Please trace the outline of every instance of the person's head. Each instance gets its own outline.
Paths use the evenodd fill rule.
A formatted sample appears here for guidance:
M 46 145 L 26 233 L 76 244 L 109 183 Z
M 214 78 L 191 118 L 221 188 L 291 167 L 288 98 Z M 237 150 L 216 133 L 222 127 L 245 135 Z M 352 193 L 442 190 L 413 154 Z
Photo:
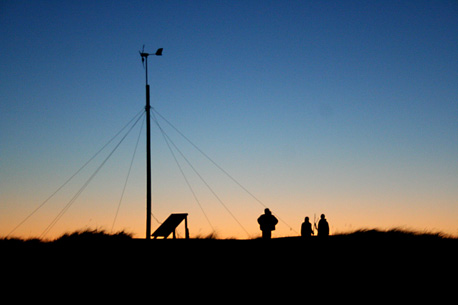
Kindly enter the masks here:
M 267 207 L 265 210 L 265 214 L 271 214 L 271 212 Z
M 323 214 L 321 214 L 321 219 L 325 219 L 325 215 Z
M 309 217 L 305 217 L 305 222 L 309 222 Z

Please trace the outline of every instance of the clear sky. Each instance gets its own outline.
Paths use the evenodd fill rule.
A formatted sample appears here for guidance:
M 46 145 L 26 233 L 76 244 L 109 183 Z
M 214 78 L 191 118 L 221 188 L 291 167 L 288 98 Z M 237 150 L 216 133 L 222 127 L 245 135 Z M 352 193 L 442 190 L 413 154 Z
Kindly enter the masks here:
M 163 57 L 149 57 L 149 75 L 152 105 L 208 155 L 282 219 L 273 236 L 296 235 L 304 218 L 325 213 L 333 233 L 364 228 L 402 228 L 436 231 L 458 235 L 458 5 L 456 1 L 82 1 L 0 1 L 0 236 L 5 236 L 69 178 L 143 108 L 145 103 L 144 72 L 138 52 L 145 43 L 147 53 L 163 47 Z M 198 205 L 181 174 L 158 128 L 153 124 L 153 214 L 160 222 L 173 212 L 188 212 L 190 235 L 205 235 L 214 230 L 222 237 L 244 238 L 260 234 L 256 220 L 265 208 L 217 169 L 164 122 L 160 121 L 161 126 L 240 223 L 241 227 L 199 179 L 177 151 L 176 156 L 202 207 Z M 72 205 L 46 235 L 48 239 L 76 229 L 112 227 L 141 125 L 141 120 L 80 196 L 72 203 L 73 197 L 119 141 L 119 137 L 39 210 L 12 234 L 24 237 L 39 236 L 70 201 Z M 143 130 L 114 229 L 125 229 L 143 238 L 145 230 L 145 135 Z M 153 219 L 153 230 L 159 225 Z

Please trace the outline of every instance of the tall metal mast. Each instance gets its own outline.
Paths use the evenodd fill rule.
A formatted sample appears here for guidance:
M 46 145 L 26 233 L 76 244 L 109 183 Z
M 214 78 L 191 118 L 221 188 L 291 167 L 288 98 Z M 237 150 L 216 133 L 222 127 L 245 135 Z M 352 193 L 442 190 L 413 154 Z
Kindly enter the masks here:
M 162 56 L 163 48 L 159 48 L 155 53 L 144 53 L 144 44 L 142 51 L 139 51 L 145 68 L 146 94 L 146 104 L 145 108 L 146 114 L 146 129 L 147 127 L 146 136 L 146 166 L 147 170 L 146 181 L 146 239 L 151 239 L 151 218 L 152 210 L 151 206 L 152 202 L 152 193 L 151 186 L 152 182 L 151 177 L 151 142 L 150 109 L 151 109 L 150 102 L 150 88 L 148 82 L 148 56 L 151 55 Z

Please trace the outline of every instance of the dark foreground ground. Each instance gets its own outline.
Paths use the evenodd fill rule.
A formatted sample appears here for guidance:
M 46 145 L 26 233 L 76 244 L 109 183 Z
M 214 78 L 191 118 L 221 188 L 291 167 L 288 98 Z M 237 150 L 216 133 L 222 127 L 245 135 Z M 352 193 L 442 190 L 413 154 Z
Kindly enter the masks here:
M 307 239 L 295 237 L 276 238 L 268 241 L 259 239 L 247 240 L 225 240 L 210 238 L 184 240 L 180 239 L 153 240 L 135 239 L 123 232 L 112 235 L 97 230 L 78 232 L 67 234 L 50 243 L 38 240 L 0 239 L 0 248 L 2 255 L 7 256 L 13 261 L 24 256 L 39 257 L 44 261 L 52 260 L 53 257 L 90 263 L 99 262 L 117 258 L 120 265 L 134 263 L 146 258 L 151 264 L 170 265 L 183 264 L 189 266 L 199 262 L 202 268 L 211 266 L 216 263 L 224 265 L 237 264 L 256 264 L 261 261 L 271 265 L 320 266 L 323 268 L 341 261 L 358 265 L 391 263 L 398 264 L 414 261 L 424 266 L 447 263 L 452 267 L 458 259 L 458 239 L 446 237 L 439 234 L 425 234 L 396 230 L 387 231 L 367 230 L 347 234 L 331 236 L 325 239 L 314 237 Z
M 0 240 L 2 275 L 13 288 L 20 286 L 28 289 L 39 287 L 40 291 L 65 287 L 71 297 L 87 296 L 91 292 L 93 296 L 115 300 L 126 293 L 130 295 L 129 303 L 141 296 L 166 295 L 173 304 L 186 300 L 227 301 L 233 300 L 245 304 L 247 296 L 257 303 L 268 300 L 273 296 L 280 297 L 281 303 L 299 302 L 299 298 L 306 300 L 316 300 L 331 297 L 343 301 L 371 303 L 388 301 L 405 302 L 432 300 L 436 303 L 456 295 L 458 264 L 458 239 L 444 238 L 437 234 L 418 234 L 393 230 L 389 232 L 371 231 L 362 231 L 351 234 L 332 236 L 324 240 L 314 237 L 306 241 L 297 237 L 279 238 L 268 241 L 260 240 L 220 240 L 216 239 L 164 240 L 150 240 L 134 239 L 127 235 L 109 236 L 105 234 L 79 234 L 65 236 L 53 242 L 10 240 Z

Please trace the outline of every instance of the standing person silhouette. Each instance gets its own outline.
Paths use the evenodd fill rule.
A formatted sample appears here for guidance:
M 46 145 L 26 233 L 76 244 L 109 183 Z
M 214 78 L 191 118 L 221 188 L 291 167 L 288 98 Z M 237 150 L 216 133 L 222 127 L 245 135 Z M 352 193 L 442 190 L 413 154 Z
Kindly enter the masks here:
M 304 238 L 310 238 L 314 233 L 312 229 L 312 225 L 309 220 L 309 217 L 305 217 L 305 219 L 301 226 L 301 236 Z
M 258 218 L 258 222 L 260 226 L 260 228 L 262 232 L 262 238 L 267 240 L 271 239 L 271 231 L 275 230 L 275 226 L 278 222 L 277 218 L 276 217 L 272 215 L 271 211 L 267 208 L 266 207 L 265 212 L 265 213 Z
M 321 214 L 321 219 L 319 220 L 318 227 L 318 237 L 328 237 L 329 235 L 329 225 L 326 219 L 324 214 Z

